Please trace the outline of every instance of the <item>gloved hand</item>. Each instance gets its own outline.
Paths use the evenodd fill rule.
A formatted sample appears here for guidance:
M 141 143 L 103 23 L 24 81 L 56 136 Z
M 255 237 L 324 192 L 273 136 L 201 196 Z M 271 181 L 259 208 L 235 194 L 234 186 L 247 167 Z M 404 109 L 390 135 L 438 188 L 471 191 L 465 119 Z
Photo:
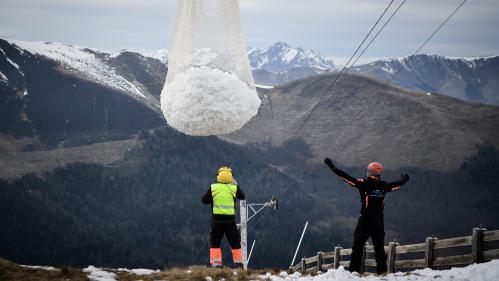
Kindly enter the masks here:
M 329 167 L 332 169 L 336 168 L 334 167 L 336 166 L 332 163 L 331 159 L 330 159 L 326 157 L 324 160 L 324 163 Z
M 407 174 L 401 174 L 401 180 L 405 183 L 409 181 L 410 179 L 409 175 Z

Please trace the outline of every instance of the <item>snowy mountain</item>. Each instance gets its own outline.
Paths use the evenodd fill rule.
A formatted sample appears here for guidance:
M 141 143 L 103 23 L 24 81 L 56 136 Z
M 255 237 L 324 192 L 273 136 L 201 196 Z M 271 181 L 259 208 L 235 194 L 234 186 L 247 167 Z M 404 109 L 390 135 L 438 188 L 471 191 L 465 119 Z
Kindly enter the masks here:
M 499 56 L 468 58 L 458 58 L 446 57 L 438 55 L 428 55 L 423 54 L 419 55 L 411 56 L 376 61 L 368 64 L 355 67 L 354 71 L 371 75 L 384 80 L 392 80 L 392 76 L 394 76 L 393 83 L 403 87 L 433 93 L 440 93 L 467 101 L 490 104 L 499 105 Z M 394 77 L 395 72 L 399 73 Z
M 248 54 L 252 69 L 263 69 L 274 72 L 282 72 L 294 68 L 311 68 L 321 72 L 337 69 L 337 67 L 332 60 L 317 52 L 310 50 L 304 50 L 300 47 L 294 48 L 284 42 L 278 42 L 266 49 L 260 49 L 250 48 Z
M 162 87 L 162 82 L 156 82 L 155 72 L 164 74 L 167 68 L 159 61 L 125 53 L 115 56 L 92 49 L 56 43 L 28 42 L 0 39 L 0 115 L 1 119 L 0 132 L 15 136 L 26 136 L 85 133 L 90 132 L 127 133 L 148 127 L 154 127 L 162 123 L 156 104 L 159 97 L 158 88 Z M 127 114 L 119 113 L 125 110 Z M 155 97 L 152 93 L 157 93 Z

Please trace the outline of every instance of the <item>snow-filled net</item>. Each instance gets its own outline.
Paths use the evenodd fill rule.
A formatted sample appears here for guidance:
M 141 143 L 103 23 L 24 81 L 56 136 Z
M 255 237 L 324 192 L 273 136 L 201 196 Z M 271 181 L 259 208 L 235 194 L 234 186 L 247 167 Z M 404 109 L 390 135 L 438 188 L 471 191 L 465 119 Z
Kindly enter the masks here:
M 247 55 L 246 47 L 240 21 L 239 4 L 237 0 L 178 0 L 172 43 L 169 53 L 167 78 L 161 96 L 161 107 L 168 124 L 180 131 L 190 135 L 216 135 L 230 133 L 239 129 L 257 113 L 261 102 L 256 91 Z

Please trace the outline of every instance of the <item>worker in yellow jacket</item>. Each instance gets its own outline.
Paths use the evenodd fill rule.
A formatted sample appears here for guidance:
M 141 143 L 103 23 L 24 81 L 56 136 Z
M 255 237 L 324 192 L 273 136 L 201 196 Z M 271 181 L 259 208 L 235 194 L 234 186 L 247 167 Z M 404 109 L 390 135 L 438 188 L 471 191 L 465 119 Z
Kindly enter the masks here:
M 222 255 L 220 245 L 224 234 L 226 235 L 232 250 L 232 254 L 234 267 L 242 267 L 241 237 L 236 225 L 235 215 L 236 211 L 236 199 L 245 200 L 245 195 L 239 186 L 235 182 L 232 171 L 229 167 L 223 167 L 218 170 L 217 182 L 213 183 L 201 199 L 204 204 L 211 204 L 212 214 L 212 219 L 210 237 L 210 265 L 213 267 L 222 267 Z

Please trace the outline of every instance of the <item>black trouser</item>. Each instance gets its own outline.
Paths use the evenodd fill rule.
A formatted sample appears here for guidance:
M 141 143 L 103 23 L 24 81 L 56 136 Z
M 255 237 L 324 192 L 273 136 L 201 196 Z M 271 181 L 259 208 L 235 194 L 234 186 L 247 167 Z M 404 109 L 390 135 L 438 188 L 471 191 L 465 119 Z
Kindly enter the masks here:
M 384 249 L 384 224 L 383 215 L 376 215 L 362 214 L 359 218 L 357 226 L 354 235 L 354 243 L 353 243 L 351 259 L 349 270 L 352 272 L 360 272 L 361 263 L 363 254 L 364 245 L 368 238 L 371 237 L 373 244 L 375 253 L 375 257 L 377 265 L 377 273 L 380 274 L 387 271 L 386 256 Z
M 222 238 L 224 234 L 226 235 L 229 243 L 232 249 L 241 249 L 241 241 L 240 234 L 237 228 L 235 220 L 218 220 L 212 219 L 211 229 L 210 236 L 210 248 L 220 248 Z

